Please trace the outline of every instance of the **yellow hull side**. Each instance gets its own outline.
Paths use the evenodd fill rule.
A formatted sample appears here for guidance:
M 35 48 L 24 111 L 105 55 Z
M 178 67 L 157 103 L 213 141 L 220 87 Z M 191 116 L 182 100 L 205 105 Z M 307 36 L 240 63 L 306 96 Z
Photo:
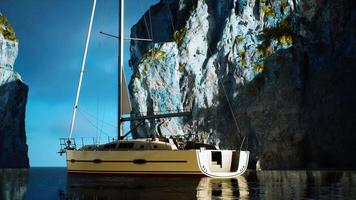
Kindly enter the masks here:
M 164 150 L 124 151 L 87 151 L 67 150 L 67 168 L 69 173 L 98 173 L 121 174 L 181 174 L 202 175 L 197 162 L 197 155 L 196 150 L 184 150 L 176 151 Z

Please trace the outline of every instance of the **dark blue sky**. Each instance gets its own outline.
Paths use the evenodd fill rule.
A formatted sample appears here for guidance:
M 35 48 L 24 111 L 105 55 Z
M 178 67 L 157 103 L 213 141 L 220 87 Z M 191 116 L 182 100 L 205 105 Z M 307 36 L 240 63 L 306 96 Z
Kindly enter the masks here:
M 91 9 L 93 0 L 0 0 L 0 10 L 8 19 L 14 27 L 16 34 L 19 39 L 19 54 L 15 64 L 15 70 L 19 72 L 23 80 L 29 87 L 29 93 L 26 116 L 27 141 L 29 148 L 30 166 L 65 166 L 64 156 L 61 157 L 56 153 L 59 149 L 59 137 L 68 137 L 69 125 L 74 101 Z M 117 34 L 118 30 L 118 0 L 97 0 L 97 7 L 93 27 L 91 42 L 89 48 L 86 69 L 83 82 L 82 93 L 79 104 L 81 110 L 78 115 L 74 137 L 90 137 L 86 140 L 91 140 L 92 136 L 100 135 L 104 138 L 108 136 L 116 136 L 116 131 L 117 107 L 116 103 L 117 91 L 117 40 L 99 34 L 100 31 Z M 130 0 L 125 2 L 125 35 L 129 35 L 131 26 L 135 24 L 145 11 L 152 5 L 158 2 L 158 0 Z M 127 64 L 129 55 L 128 48 L 129 43 L 125 42 L 125 59 L 127 79 L 129 79 L 130 73 Z M 98 127 L 93 127 L 90 122 Z M 106 123 L 101 123 L 103 119 Z

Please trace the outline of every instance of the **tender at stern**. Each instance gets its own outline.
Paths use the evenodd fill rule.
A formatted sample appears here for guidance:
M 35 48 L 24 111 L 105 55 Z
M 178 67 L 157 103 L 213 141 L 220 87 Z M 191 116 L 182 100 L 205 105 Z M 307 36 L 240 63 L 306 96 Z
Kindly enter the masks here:
M 249 151 L 222 150 L 206 150 L 205 148 L 201 148 L 197 153 L 198 164 L 200 169 L 204 175 L 215 178 L 229 178 L 239 176 L 243 174 L 247 169 L 249 157 Z

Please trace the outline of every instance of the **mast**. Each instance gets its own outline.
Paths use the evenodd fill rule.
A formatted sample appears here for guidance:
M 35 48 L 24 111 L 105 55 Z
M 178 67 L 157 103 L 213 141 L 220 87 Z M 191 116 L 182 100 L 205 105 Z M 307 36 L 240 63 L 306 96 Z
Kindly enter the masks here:
M 122 0 L 120 0 L 119 9 L 120 14 L 119 15 L 119 35 L 120 37 L 118 41 L 119 41 L 119 49 L 118 76 L 118 140 L 122 134 L 121 117 L 122 105 L 122 86 L 123 80 L 122 82 L 123 74 L 122 76 L 123 70 L 123 57 L 124 47 L 123 49 L 124 41 L 124 1 Z
M 82 80 L 85 68 L 87 53 L 90 39 L 93 21 L 94 15 L 95 14 L 96 0 L 94 0 L 90 19 L 89 27 L 87 35 L 85 48 L 83 56 L 80 74 L 76 96 L 75 104 L 74 105 L 72 118 L 71 122 L 70 131 L 68 139 L 68 142 L 70 142 L 70 138 L 72 137 L 73 131 L 74 126 L 76 117 L 76 113 L 78 106 L 79 99 L 81 88 Z

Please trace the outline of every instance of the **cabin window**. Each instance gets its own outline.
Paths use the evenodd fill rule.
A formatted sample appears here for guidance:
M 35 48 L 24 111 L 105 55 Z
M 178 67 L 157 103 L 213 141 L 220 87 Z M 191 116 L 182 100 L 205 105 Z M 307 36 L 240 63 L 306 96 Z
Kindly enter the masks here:
M 212 162 L 216 162 L 218 166 L 219 164 L 221 168 L 222 166 L 222 153 L 219 151 L 212 151 L 211 154 L 212 158 Z
M 108 144 L 103 147 L 106 149 L 112 149 L 116 148 L 117 143 L 116 145 L 116 143 L 111 143 L 113 144 Z
M 157 148 L 157 145 L 154 145 L 154 148 Z
M 135 143 L 120 143 L 119 146 L 119 148 L 133 148 L 134 144 Z
M 141 145 L 140 148 L 143 149 L 144 147 L 144 145 Z

